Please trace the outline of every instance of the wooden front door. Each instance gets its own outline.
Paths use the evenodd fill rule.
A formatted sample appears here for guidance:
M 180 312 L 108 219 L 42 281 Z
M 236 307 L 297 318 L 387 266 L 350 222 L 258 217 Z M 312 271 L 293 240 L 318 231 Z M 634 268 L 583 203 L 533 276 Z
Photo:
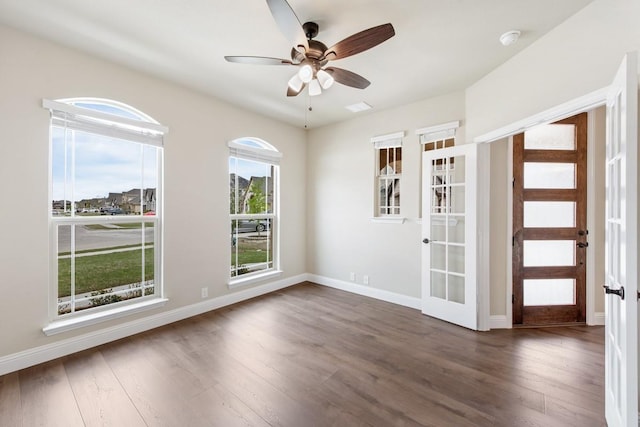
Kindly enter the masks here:
M 550 124 L 540 126 L 514 136 L 513 230 L 513 325 L 536 325 L 586 322 L 586 252 L 588 248 L 588 231 L 586 227 L 586 195 L 587 113 L 582 114 Z

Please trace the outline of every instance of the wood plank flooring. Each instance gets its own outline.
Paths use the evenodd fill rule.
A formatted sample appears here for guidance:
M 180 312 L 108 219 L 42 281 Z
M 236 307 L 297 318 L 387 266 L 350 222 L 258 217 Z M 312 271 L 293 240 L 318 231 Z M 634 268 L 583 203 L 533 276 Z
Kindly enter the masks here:
M 0 376 L 0 426 L 290 426 L 295 427 L 318 426 L 604 426 L 604 331 L 602 327 L 571 327 L 474 332 L 421 315 L 418 311 L 309 283 L 303 283 L 284 290 L 4 376 Z

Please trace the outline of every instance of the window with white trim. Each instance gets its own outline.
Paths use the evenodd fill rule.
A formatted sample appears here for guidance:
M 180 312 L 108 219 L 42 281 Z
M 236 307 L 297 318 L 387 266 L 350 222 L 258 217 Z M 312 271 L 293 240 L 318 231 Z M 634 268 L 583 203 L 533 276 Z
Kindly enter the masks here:
M 447 123 L 419 129 L 415 131 L 419 137 L 419 141 L 423 148 L 423 151 L 428 151 L 441 149 L 455 146 L 455 135 L 460 123 L 459 121 L 455 121 Z M 436 209 L 440 209 L 437 207 L 445 206 L 447 195 L 445 188 L 445 177 L 446 172 L 441 160 L 434 160 L 434 177 L 436 183 L 442 185 L 442 190 L 435 191 L 433 205 Z M 447 167 L 450 171 L 454 169 L 454 158 L 451 158 Z M 422 213 L 422 203 L 420 203 L 420 217 Z
M 229 173 L 229 191 L 231 246 L 230 278 L 232 284 L 250 278 L 256 278 L 278 269 L 278 253 L 277 230 L 279 190 L 278 179 L 279 164 L 282 154 L 266 142 L 256 138 L 242 138 L 230 142 Z
M 375 167 L 376 175 L 376 202 L 375 217 L 399 216 L 401 212 L 401 196 L 402 158 L 402 139 L 404 136 L 404 131 L 391 134 L 378 136 L 371 139 L 374 146 L 376 163 Z
M 119 307 L 139 302 L 160 299 L 162 295 L 161 272 L 162 165 L 163 137 L 167 129 L 143 113 L 125 104 L 103 99 L 69 99 L 56 101 L 44 100 L 42 105 L 51 112 L 50 145 L 50 204 L 52 319 L 59 319 Z

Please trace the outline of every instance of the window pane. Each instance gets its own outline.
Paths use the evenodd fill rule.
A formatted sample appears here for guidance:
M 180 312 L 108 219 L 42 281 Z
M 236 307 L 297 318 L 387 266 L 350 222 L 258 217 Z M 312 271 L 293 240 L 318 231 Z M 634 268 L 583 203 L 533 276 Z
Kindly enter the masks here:
M 448 159 L 449 176 L 449 180 L 452 184 L 465 182 L 465 156 L 457 156 Z
M 431 275 L 430 288 L 431 296 L 442 299 L 446 299 L 446 276 L 444 273 L 431 271 Z
M 569 124 L 550 124 L 535 127 L 525 132 L 524 149 L 549 150 L 575 150 L 575 125 Z
M 575 202 L 533 202 L 524 202 L 524 227 L 575 227 Z
M 399 187 L 400 180 L 397 178 L 387 178 L 381 177 L 379 180 L 379 211 L 381 215 L 386 215 L 399 214 L 400 198 L 400 185 Z
M 450 204 L 451 202 L 450 211 L 451 213 L 460 214 L 465 214 L 465 189 L 464 185 L 459 184 L 451 187 L 451 197 Z
M 431 254 L 431 269 L 446 271 L 446 245 L 434 242 L 432 242 L 430 250 Z
M 524 188 L 533 189 L 572 189 L 576 188 L 576 171 L 574 163 L 550 163 L 524 162 Z
M 571 266 L 575 265 L 576 240 L 525 240 L 523 247 L 523 261 L 525 267 L 536 266 Z
M 465 243 L 465 218 L 462 216 L 457 216 L 455 217 L 449 217 L 448 222 L 448 238 L 449 242 L 456 243 Z
M 132 223 L 99 223 L 82 225 L 58 226 L 58 313 L 62 314 L 131 299 L 154 293 L 155 268 L 154 246 L 155 236 L 155 223 L 130 222 Z
M 55 127 L 51 129 L 52 146 L 51 150 L 52 172 L 52 190 L 53 194 L 52 207 L 52 215 L 57 216 L 70 216 L 73 208 L 71 201 L 72 200 L 71 187 L 71 151 L 67 146 L 64 129 Z
M 463 274 L 465 271 L 465 257 L 464 259 L 465 252 L 465 248 L 462 246 L 448 246 L 448 271 Z
M 524 299 L 524 306 L 551 305 L 575 305 L 575 279 L 526 279 L 523 281 Z
M 273 246 L 271 221 L 267 218 L 252 220 L 232 220 L 231 255 L 231 276 L 234 277 L 245 274 L 267 270 L 273 268 Z
M 246 214 L 273 213 L 273 188 L 274 166 L 270 164 L 231 157 L 229 159 L 230 203 L 230 214 Z
M 76 202 L 76 212 L 80 212 L 84 209 L 101 209 L 110 213 L 123 214 L 140 214 L 142 209 L 141 205 L 143 184 L 143 145 L 136 143 L 75 131 L 74 193 L 73 197 Z M 154 151 L 154 146 L 149 148 Z
M 465 288 L 464 277 L 450 274 L 448 277 L 448 301 L 464 304 L 465 300 Z
M 57 127 L 52 127 L 52 185 L 53 191 L 52 212 L 54 216 L 76 214 L 83 216 L 105 214 L 127 214 L 134 215 L 149 212 L 155 213 L 159 163 L 159 148 L 152 146 L 76 131 L 66 131 Z
M 57 308 L 58 314 L 65 314 L 71 312 L 71 301 L 70 301 L 72 277 L 71 260 L 71 225 L 61 225 L 57 227 L 58 241 L 57 261 L 58 277 L 58 299 Z

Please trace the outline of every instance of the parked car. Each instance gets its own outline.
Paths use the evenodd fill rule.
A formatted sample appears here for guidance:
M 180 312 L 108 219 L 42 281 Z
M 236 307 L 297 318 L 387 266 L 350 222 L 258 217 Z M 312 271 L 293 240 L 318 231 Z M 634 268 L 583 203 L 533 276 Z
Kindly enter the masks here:
M 120 215 L 126 213 L 120 208 L 105 208 L 100 211 L 101 213 L 101 215 Z
M 270 220 L 263 219 L 257 220 L 245 220 L 239 220 L 236 222 L 237 226 L 237 233 L 254 232 L 264 232 L 267 228 L 271 228 L 270 224 Z

